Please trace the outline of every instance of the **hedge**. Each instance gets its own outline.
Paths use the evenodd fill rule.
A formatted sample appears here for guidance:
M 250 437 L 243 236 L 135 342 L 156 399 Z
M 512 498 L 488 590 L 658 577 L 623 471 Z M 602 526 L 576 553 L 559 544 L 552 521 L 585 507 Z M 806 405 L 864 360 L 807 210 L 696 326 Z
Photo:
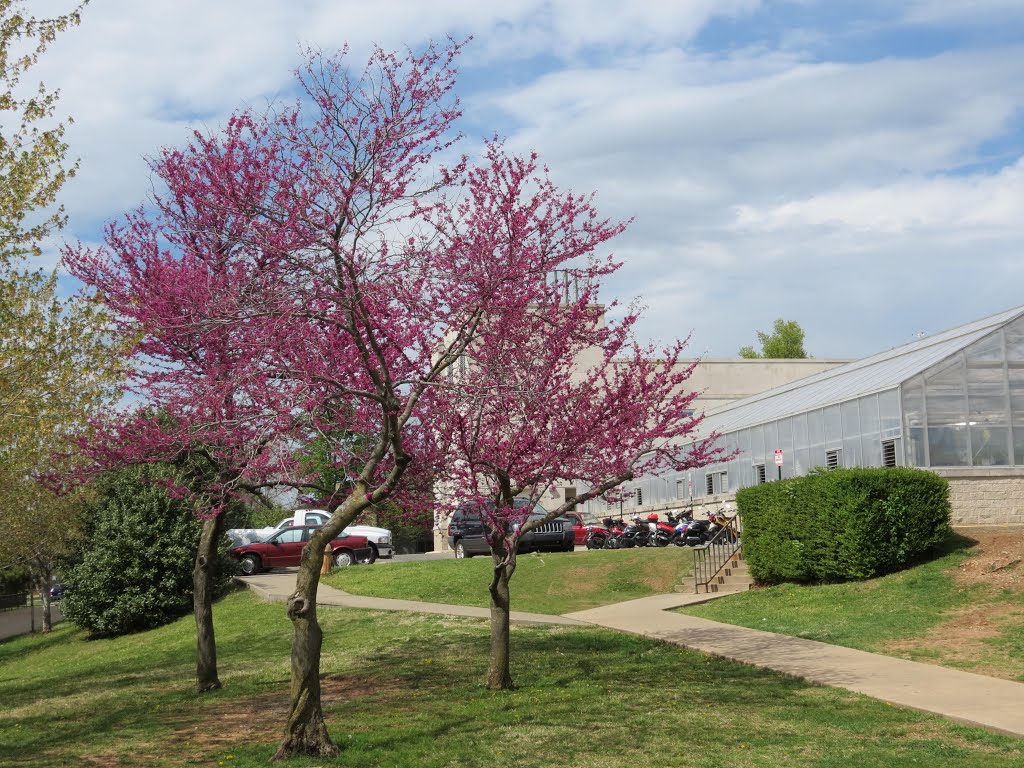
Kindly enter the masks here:
M 737 506 L 743 521 L 744 556 L 756 581 L 764 583 L 795 582 L 832 582 L 870 578 L 902 569 L 947 538 L 951 530 L 948 481 L 930 472 L 908 468 L 818 470 L 805 477 L 747 487 L 736 494 Z

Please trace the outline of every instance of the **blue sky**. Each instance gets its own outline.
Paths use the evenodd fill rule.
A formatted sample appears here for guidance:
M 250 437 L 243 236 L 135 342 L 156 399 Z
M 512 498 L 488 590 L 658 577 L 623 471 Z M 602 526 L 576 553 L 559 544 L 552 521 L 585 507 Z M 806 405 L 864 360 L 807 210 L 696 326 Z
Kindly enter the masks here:
M 303 43 L 331 49 L 348 42 L 358 64 L 370 44 L 419 47 L 429 38 L 474 36 L 461 61 L 460 93 L 469 152 L 483 135 L 498 132 L 518 151 L 536 150 L 559 183 L 576 191 L 596 190 L 602 214 L 636 221 L 611 247 L 626 264 L 604 293 L 647 306 L 640 333 L 658 341 L 692 334 L 692 353 L 729 358 L 780 317 L 802 323 L 808 352 L 817 357 L 860 357 L 1024 302 L 1024 0 L 782 0 L 647 0 L 528 0 L 494 3 L 477 0 L 301 0 L 93 0 L 80 27 L 56 41 L 37 71 L 48 85 L 62 88 L 62 108 L 76 118 L 68 136 L 82 169 L 65 191 L 69 239 L 97 240 L 103 222 L 144 200 L 149 182 L 142 156 L 183 141 L 190 126 L 215 128 L 239 105 L 261 106 L 286 92 Z M 67 8 L 63 0 L 38 0 L 39 11 Z

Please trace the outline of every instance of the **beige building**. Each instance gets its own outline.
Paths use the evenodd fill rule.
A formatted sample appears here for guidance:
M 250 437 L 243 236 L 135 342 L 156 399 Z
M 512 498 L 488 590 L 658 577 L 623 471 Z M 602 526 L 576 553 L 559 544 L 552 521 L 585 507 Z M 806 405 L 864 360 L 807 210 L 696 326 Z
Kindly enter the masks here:
M 705 358 L 700 361 L 687 383 L 687 388 L 703 393 L 694 403 L 696 410 L 707 413 L 724 405 L 849 363 L 850 359 L 747 359 Z M 688 365 L 691 361 L 683 361 Z

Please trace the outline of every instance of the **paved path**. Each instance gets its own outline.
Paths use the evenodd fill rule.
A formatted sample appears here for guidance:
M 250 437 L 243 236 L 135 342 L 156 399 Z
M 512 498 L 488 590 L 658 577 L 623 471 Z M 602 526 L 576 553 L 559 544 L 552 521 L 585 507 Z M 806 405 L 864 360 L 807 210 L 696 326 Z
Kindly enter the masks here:
M 0 611 L 0 640 L 29 633 L 33 626 L 33 617 L 28 606 L 23 608 L 11 609 Z M 36 632 L 41 632 L 42 626 L 42 606 L 37 602 L 34 607 L 34 627 Z M 51 621 L 54 626 L 62 620 L 59 603 L 51 603 Z
M 843 688 L 889 702 L 1024 738 L 1024 684 L 763 631 L 730 625 L 666 611 L 685 603 L 686 595 L 658 595 L 624 603 L 573 613 L 569 617 L 601 626 L 657 639 L 744 663 L 771 669 L 796 678 L 823 685 Z
M 317 604 L 322 605 L 382 610 L 405 611 L 489 619 L 489 609 L 471 606 L 452 605 L 420 602 L 405 600 L 366 597 L 353 595 L 321 583 L 317 592 Z M 295 587 L 295 571 L 276 571 L 245 577 L 237 577 L 266 600 L 285 602 Z M 555 615 L 537 614 L 513 611 L 510 615 L 512 623 L 523 624 L 585 625 L 589 622 Z
M 843 688 L 889 702 L 1024 738 L 1024 684 L 792 637 L 715 622 L 669 611 L 674 608 L 722 597 L 723 593 L 713 595 L 659 595 L 559 616 L 512 612 L 515 623 L 576 625 L 589 624 L 645 636 L 744 663 L 767 668 L 817 684 Z M 400 610 L 488 618 L 488 609 L 354 596 L 321 584 L 318 591 L 318 604 L 389 610 Z M 241 579 L 266 599 L 284 601 L 294 588 L 295 571 L 270 573 Z

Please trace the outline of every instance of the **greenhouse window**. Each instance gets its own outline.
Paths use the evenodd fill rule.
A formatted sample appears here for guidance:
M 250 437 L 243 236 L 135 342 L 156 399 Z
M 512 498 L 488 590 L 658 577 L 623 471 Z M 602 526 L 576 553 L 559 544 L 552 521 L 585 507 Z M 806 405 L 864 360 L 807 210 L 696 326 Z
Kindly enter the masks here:
M 885 467 L 893 467 L 897 466 L 896 449 L 895 440 L 885 440 L 881 442 L 882 454 L 882 465 Z

